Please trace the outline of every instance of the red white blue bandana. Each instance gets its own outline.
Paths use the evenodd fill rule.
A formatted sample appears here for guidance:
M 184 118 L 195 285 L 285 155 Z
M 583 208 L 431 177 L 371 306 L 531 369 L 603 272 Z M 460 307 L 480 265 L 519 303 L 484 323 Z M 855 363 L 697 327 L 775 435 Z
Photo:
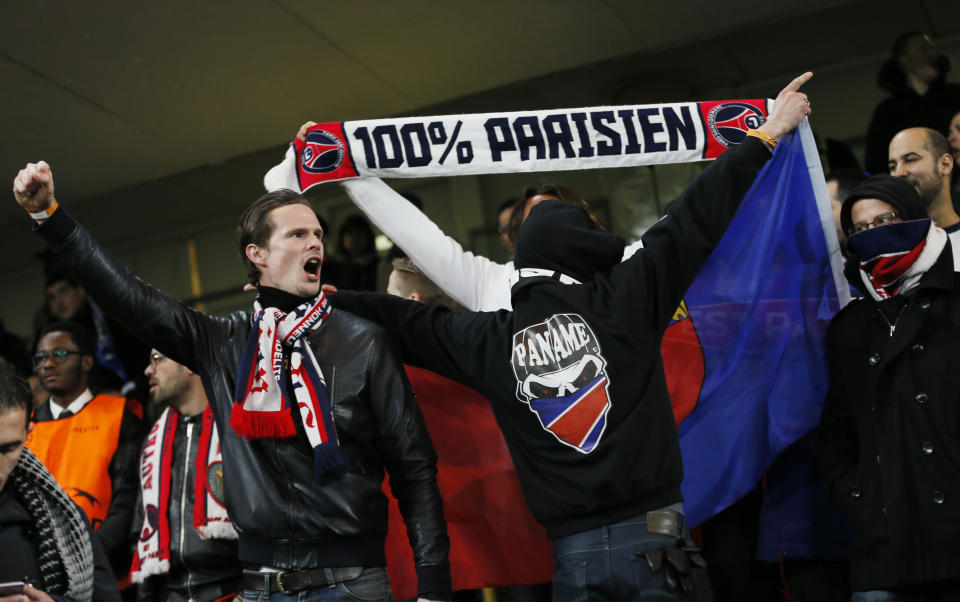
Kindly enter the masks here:
M 877 301 L 906 292 L 916 286 L 923 274 L 933 265 L 946 243 L 947 234 L 927 218 L 890 224 L 873 228 L 853 235 L 848 240 L 848 248 L 859 258 L 860 274 L 869 294 Z

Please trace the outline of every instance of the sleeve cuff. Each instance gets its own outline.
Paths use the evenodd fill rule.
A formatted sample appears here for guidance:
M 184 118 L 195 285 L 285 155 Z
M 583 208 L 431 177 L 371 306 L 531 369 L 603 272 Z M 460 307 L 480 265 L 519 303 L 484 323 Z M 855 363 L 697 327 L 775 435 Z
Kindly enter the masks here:
M 431 565 L 417 566 L 416 569 L 418 580 L 418 596 L 434 599 L 449 600 L 452 595 L 452 586 L 449 563 L 438 565 Z
M 79 225 L 74 218 L 62 205 L 50 217 L 41 223 L 34 223 L 33 230 L 43 238 L 44 238 L 50 247 L 57 250 L 64 245 Z

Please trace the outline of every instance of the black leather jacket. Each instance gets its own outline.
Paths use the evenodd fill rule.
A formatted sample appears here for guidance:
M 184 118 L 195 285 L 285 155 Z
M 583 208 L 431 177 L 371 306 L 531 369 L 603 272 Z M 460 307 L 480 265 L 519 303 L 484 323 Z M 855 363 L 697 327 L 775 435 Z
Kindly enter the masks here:
M 168 509 L 170 568 L 166 576 L 151 577 L 138 586 L 137 600 L 165 602 L 185 600 L 214 600 L 238 591 L 242 567 L 237 556 L 237 541 L 228 539 L 203 539 L 193 526 L 195 469 L 195 461 L 199 446 L 202 415 L 188 417 L 180 416 L 173 442 Z M 135 540 L 143 521 L 142 503 L 138 501 L 133 530 Z
M 448 553 L 449 546 L 436 479 L 436 455 L 398 357 L 380 327 L 346 312 L 334 310 L 308 340 L 325 376 L 340 445 L 350 467 L 345 477 L 322 483 L 314 476 L 313 455 L 297 418 L 298 437 L 248 441 L 239 437 L 229 425 L 238 361 L 251 327 L 251 318 L 242 311 L 226 317 L 213 317 L 194 310 L 139 280 L 107 254 L 62 207 L 37 228 L 59 259 L 104 309 L 149 345 L 200 375 L 221 435 L 227 509 L 239 535 L 239 557 L 244 564 L 292 569 L 343 566 L 385 566 L 384 539 L 387 528 L 387 501 L 380 489 L 386 468 L 407 527 L 417 569 L 419 593 L 450 592 Z

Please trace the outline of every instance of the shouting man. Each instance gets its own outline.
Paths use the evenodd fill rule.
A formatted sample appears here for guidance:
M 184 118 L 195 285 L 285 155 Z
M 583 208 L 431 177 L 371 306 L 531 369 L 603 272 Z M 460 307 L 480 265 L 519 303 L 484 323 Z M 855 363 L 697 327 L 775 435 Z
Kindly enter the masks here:
M 239 557 L 245 568 L 242 583 L 245 597 L 267 596 L 280 601 L 313 594 L 320 600 L 389 599 L 391 595 L 385 568 L 384 539 L 387 526 L 387 501 L 380 489 L 386 468 L 404 516 L 414 552 L 421 598 L 446 599 L 451 589 L 448 559 L 449 545 L 436 480 L 435 453 L 398 358 L 379 328 L 344 311 L 331 309 L 320 288 L 320 269 L 324 255 L 321 226 L 304 197 L 288 190 L 264 195 L 244 211 L 237 226 L 239 247 L 251 283 L 259 289 L 251 314 L 237 313 L 225 318 L 211 317 L 185 306 L 144 283 L 110 257 L 55 200 L 52 168 L 44 162 L 26 165 L 13 182 L 16 200 L 38 222 L 37 229 L 63 264 L 103 308 L 153 348 L 201 376 L 221 440 L 225 504 L 238 537 Z

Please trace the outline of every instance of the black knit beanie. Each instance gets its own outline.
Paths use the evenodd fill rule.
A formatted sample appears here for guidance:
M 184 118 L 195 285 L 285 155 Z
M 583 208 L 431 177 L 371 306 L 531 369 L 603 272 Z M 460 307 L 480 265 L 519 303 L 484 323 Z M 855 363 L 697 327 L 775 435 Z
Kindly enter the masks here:
M 879 199 L 893 206 L 897 213 L 898 217 L 904 221 L 927 218 L 928 216 L 926 207 L 913 185 L 907 179 L 885 174 L 880 174 L 868 178 L 858 185 L 844 201 L 841 210 L 841 224 L 843 231 L 849 233 L 853 227 L 851 214 L 854 203 L 859 200 L 869 198 Z

